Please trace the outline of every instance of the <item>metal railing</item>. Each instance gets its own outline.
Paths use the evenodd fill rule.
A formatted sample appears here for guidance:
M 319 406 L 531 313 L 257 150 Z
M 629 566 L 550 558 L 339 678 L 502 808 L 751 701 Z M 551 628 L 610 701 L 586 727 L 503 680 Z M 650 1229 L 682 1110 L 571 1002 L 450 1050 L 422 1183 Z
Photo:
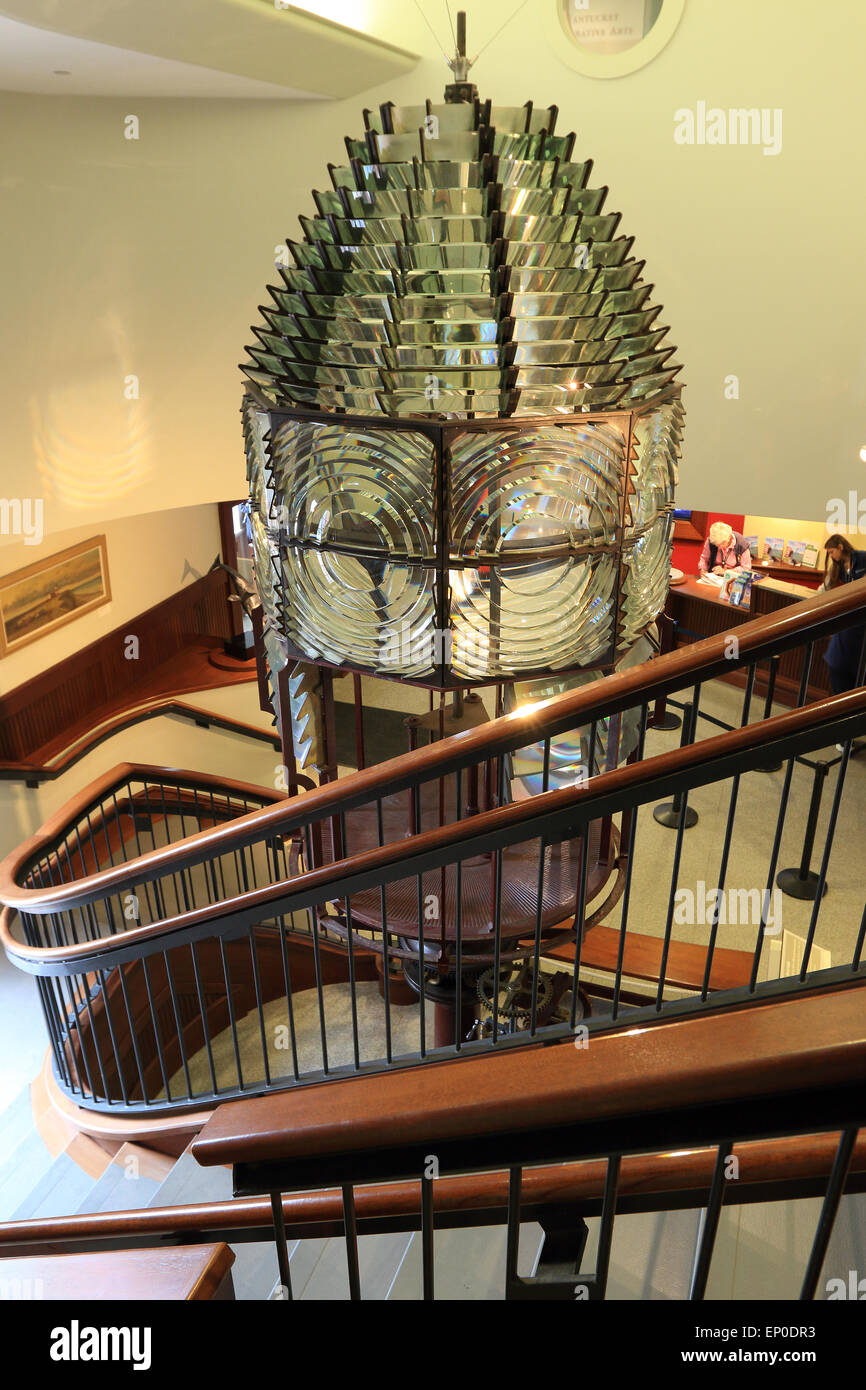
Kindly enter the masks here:
M 465 1227 L 505 1227 L 504 1260 L 486 1260 L 482 1292 L 487 1298 L 588 1300 L 625 1296 L 622 1274 L 642 1288 L 648 1274 L 630 1240 L 627 1219 L 641 1213 L 687 1213 L 675 1230 L 678 1265 L 667 1247 L 665 1297 L 725 1297 L 723 1285 L 713 1283 L 713 1259 L 726 1207 L 821 1198 L 810 1236 L 785 1252 L 802 1300 L 819 1297 L 848 1276 L 848 1251 L 831 1245 L 844 1196 L 866 1191 L 864 979 L 774 1004 L 754 1000 L 735 1010 L 656 1020 L 651 1029 L 610 1030 L 578 1050 L 569 1042 L 522 1049 L 504 1068 L 497 1053 L 457 1059 L 418 1073 L 404 1071 L 255 1099 L 213 1114 L 191 1149 L 202 1166 L 232 1164 L 235 1199 L 143 1210 L 31 1219 L 0 1224 L 0 1258 L 210 1242 L 274 1243 L 274 1295 L 289 1299 L 303 1293 L 293 1257 L 305 1240 L 333 1237 L 345 1243 L 346 1286 L 351 1299 L 373 1296 L 359 1259 L 359 1238 L 389 1232 L 421 1233 L 414 1297 L 455 1296 L 436 1262 L 441 1232 Z M 544 1239 L 531 1274 L 519 1272 L 520 1234 L 535 1247 Z M 737 1264 L 754 1266 L 759 1246 L 747 1243 Z M 411 1277 L 403 1279 L 402 1297 L 413 1296 Z
M 131 1114 L 206 1107 L 215 1101 L 436 1058 L 588 1031 L 800 990 L 862 973 L 866 910 L 834 928 L 847 947 L 829 972 L 811 969 L 832 848 L 843 815 L 852 738 L 866 730 L 866 692 L 860 684 L 849 693 L 804 706 L 815 642 L 846 626 L 863 624 L 864 584 L 854 584 L 738 628 L 736 652 L 722 635 L 399 758 L 289 798 L 189 774 L 129 768 L 90 789 L 0 869 L 4 947 L 15 964 L 36 976 L 60 1085 L 81 1105 Z M 770 908 L 798 758 L 837 741 L 842 745 L 799 968 L 783 980 L 764 980 Z M 674 922 L 691 794 L 708 785 L 725 789 L 726 801 L 717 872 L 708 863 L 706 877 L 718 894 L 703 940 L 691 943 L 686 971 Z M 634 927 L 634 866 L 643 853 L 643 808 L 671 796 L 677 813 L 655 933 Z M 770 798 L 773 826 L 759 883 L 739 881 L 735 835 L 743 776 L 778 764 L 782 775 Z M 800 700 L 788 713 L 750 722 L 757 669 L 791 649 L 801 653 Z M 739 728 L 693 742 L 706 683 L 737 673 L 745 683 Z M 688 708 L 681 747 L 646 758 L 645 742 L 656 698 L 685 691 Z M 720 945 L 721 899 L 730 886 L 758 894 L 749 949 L 733 952 Z M 578 785 L 551 787 L 555 740 L 580 730 L 591 754 Z M 520 752 L 541 748 L 541 791 L 518 800 L 515 785 Z M 636 748 L 625 766 L 615 766 L 625 716 L 637 724 Z M 635 988 L 634 946 L 653 961 Z M 418 1004 L 411 1009 L 397 997 L 408 980 Z

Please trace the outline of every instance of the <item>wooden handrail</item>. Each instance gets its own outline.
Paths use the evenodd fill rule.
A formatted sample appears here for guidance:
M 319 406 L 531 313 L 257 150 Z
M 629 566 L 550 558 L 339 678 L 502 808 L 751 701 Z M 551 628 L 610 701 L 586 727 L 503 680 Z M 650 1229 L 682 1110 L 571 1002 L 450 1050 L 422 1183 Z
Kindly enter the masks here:
M 653 1116 L 671 1122 L 709 1103 L 736 1107 L 820 1088 L 858 1087 L 860 1098 L 866 1074 L 866 979 L 856 983 L 788 998 L 596 1035 L 584 1049 L 569 1040 L 441 1061 L 373 1076 L 359 1076 L 220 1106 L 193 1142 L 191 1151 L 200 1164 L 267 1165 L 284 1175 L 283 1191 L 319 1185 L 309 1174 L 325 1173 L 325 1181 L 399 1178 L 424 1169 L 425 1155 L 437 1154 L 445 1167 L 450 1150 L 469 1140 L 479 1160 L 465 1166 L 486 1167 L 484 1153 L 499 1153 L 499 1163 L 508 1163 L 508 1141 L 530 1141 L 544 1130 L 575 1137 L 574 1155 L 593 1156 L 594 1133 L 616 1121 L 630 1123 L 637 1150 Z
M 738 664 L 822 637 L 844 625 L 847 618 L 866 607 L 866 578 L 738 626 L 739 662 L 730 658 L 726 634 L 722 633 L 546 701 L 526 712 L 513 713 L 293 797 L 282 798 L 279 806 L 262 809 L 141 856 L 123 865 L 81 878 L 74 886 L 76 894 L 21 889 L 17 881 L 26 865 L 46 844 L 41 832 L 0 863 L 0 901 L 20 909 L 38 911 L 53 903 L 63 906 L 92 901 L 135 878 L 139 883 L 158 875 L 166 865 L 178 868 L 273 835 L 285 834 L 307 822 L 335 815 L 376 798 L 467 767 L 641 703 L 650 703 L 658 696 L 734 669 Z
M 414 862 L 434 853 L 459 856 L 460 847 L 488 838 L 506 844 L 537 837 L 566 812 L 582 823 L 621 809 L 638 798 L 642 802 L 663 795 L 686 777 L 692 786 L 717 779 L 731 762 L 748 754 L 757 767 L 767 760 L 770 748 L 810 736 L 824 742 L 827 730 L 837 730 L 844 721 L 857 722 L 857 732 L 866 719 L 866 686 L 638 762 L 623 765 L 578 785 L 537 795 L 315 868 L 295 877 L 116 935 L 62 947 L 35 947 L 17 941 L 12 935 L 9 908 L 46 913 L 80 905 L 109 891 L 119 892 L 186 865 L 202 837 L 196 836 L 61 887 L 25 891 L 6 880 L 0 884 L 0 897 L 8 906 L 0 918 L 0 941 L 10 958 L 26 967 L 40 963 L 46 967 L 75 963 L 84 970 L 104 965 L 110 956 L 134 951 L 170 936 L 180 945 L 184 934 L 206 924 L 217 934 L 221 923 L 242 914 L 251 922 L 357 891 L 357 881 L 375 874 L 380 883 L 412 875 Z
M 74 740 L 63 754 L 47 763 L 39 764 L 26 761 L 0 761 L 0 780 L 55 780 L 109 738 L 126 729 L 155 718 L 173 715 L 197 723 L 202 723 L 258 740 L 271 743 L 279 752 L 280 744 L 276 733 L 226 715 L 203 709 L 172 697 L 164 697 L 144 702 L 140 705 L 109 718 L 88 733 Z
M 32 857 L 41 851 L 53 849 L 55 837 L 63 835 L 78 816 L 97 805 L 117 788 L 126 784 L 130 779 L 156 782 L 188 782 L 215 792 L 260 797 L 276 802 L 286 800 L 285 794 L 272 789 L 215 774 L 155 764 L 123 762 L 100 774 L 71 797 L 46 820 L 41 828 L 16 850 L 16 854 Z
M 73 1246 L 77 1248 L 132 1239 L 157 1240 L 164 1236 L 205 1239 L 216 1232 L 262 1230 L 268 1239 L 274 1230 L 271 1199 L 254 1197 L 196 1204 L 12 1221 L 0 1224 L 0 1259 L 24 1253 L 42 1254 Z M 739 1162 L 740 1180 L 729 1188 L 727 1204 L 768 1199 L 771 1186 L 782 1200 L 793 1187 L 825 1179 L 832 1167 L 839 1140 L 838 1131 L 819 1134 L 738 1143 L 730 1150 Z M 681 1193 L 681 1206 L 703 1206 L 711 1183 L 716 1156 L 715 1148 L 702 1147 L 685 1151 L 630 1155 L 622 1159 L 618 1188 L 618 1211 L 657 1210 L 660 1200 Z M 605 1160 L 526 1168 L 522 1181 L 522 1210 L 527 1217 L 535 1207 L 598 1204 L 603 1197 L 607 1165 Z M 433 1184 L 433 1209 L 438 1217 L 506 1210 L 509 1180 L 506 1171 L 438 1178 Z M 356 1216 L 362 1225 L 420 1221 L 421 1183 L 416 1181 L 359 1186 L 355 1191 Z M 341 1190 L 332 1188 L 282 1197 L 287 1236 L 338 1234 L 342 1232 L 343 1206 Z M 859 1135 L 851 1163 L 852 1191 L 866 1184 L 866 1134 Z

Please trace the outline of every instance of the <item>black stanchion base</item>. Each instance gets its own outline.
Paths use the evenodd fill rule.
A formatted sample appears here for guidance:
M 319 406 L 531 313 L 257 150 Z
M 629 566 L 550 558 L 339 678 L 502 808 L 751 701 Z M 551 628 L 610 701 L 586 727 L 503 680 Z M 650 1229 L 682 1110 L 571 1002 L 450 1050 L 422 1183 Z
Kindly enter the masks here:
M 810 870 L 805 877 L 801 876 L 799 868 L 790 868 L 779 872 L 776 881 L 778 887 L 787 895 L 800 900 L 815 901 L 820 876 Z M 827 891 L 826 880 L 823 886 L 823 894 Z
M 669 828 L 678 829 L 680 822 L 682 811 L 673 803 L 660 803 L 653 810 L 653 817 L 659 823 Z M 698 821 L 699 817 L 697 812 L 691 807 L 687 807 L 684 820 L 684 829 L 692 828 Z
M 681 717 L 670 710 L 666 710 L 663 716 L 657 719 L 653 719 L 650 724 L 650 727 L 662 731 L 673 731 L 681 727 L 682 723 Z
M 767 764 L 755 767 L 753 771 L 761 773 L 771 773 L 780 770 L 784 765 L 782 761 L 772 764 Z

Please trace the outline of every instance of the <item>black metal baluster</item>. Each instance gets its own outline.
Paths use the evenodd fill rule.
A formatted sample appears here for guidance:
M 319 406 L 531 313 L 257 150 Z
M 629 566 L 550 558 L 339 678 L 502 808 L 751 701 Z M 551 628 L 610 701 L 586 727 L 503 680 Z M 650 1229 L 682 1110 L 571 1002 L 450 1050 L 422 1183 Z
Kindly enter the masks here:
M 420 1013 L 419 1017 L 420 1039 L 420 1054 L 423 1059 L 426 1055 L 425 1008 L 425 974 L 424 970 L 425 954 L 423 875 L 419 873 L 416 877 L 417 883 L 417 912 L 419 928 L 418 943 L 419 997 Z M 457 1009 L 459 1015 L 460 1007 L 460 998 L 458 992 L 457 999 Z M 443 902 L 441 906 L 441 911 L 444 918 L 445 906 Z
M 179 1009 L 175 984 L 168 951 L 162 951 L 164 963 L 180 1052 L 185 1084 L 187 1089 L 188 1098 L 192 1100 L 192 1087 L 189 1070 L 183 1031 L 183 1026 Z
M 73 1042 L 69 1011 L 64 1001 L 63 984 L 63 977 L 48 977 L 45 981 L 50 997 L 52 1011 L 56 1019 L 56 1024 L 62 1054 L 68 1064 L 70 1081 L 73 1091 L 78 1090 L 83 1097 L 89 1083 L 81 1062 L 76 1056 Z M 79 1057 L 83 1050 L 80 1045 L 81 1041 L 79 1035 Z
M 360 1053 L 358 1027 L 354 948 L 353 937 L 354 933 L 351 909 L 350 897 L 346 896 L 345 903 L 347 931 L 347 946 L 349 973 L 350 1001 L 351 1008 L 354 1064 L 356 1071 L 360 1069 Z M 346 855 L 348 855 L 347 826 L 345 812 L 341 811 L 339 820 L 342 844 Z
M 74 1055 L 71 1034 L 74 1029 L 78 1040 L 80 1064 L 83 1068 L 87 1086 L 91 1098 L 96 1099 L 97 1095 L 89 1065 L 85 1040 L 81 1031 L 75 984 L 76 976 L 60 977 L 59 985 L 61 1002 L 63 1004 L 63 985 L 69 1000 L 62 1006 L 66 1022 L 66 1035 L 69 1040 L 70 1049 Z
M 541 938 L 543 911 L 546 845 L 543 838 L 539 836 L 539 856 L 537 880 L 537 895 L 533 957 L 533 971 L 531 1001 L 530 1036 L 534 1036 L 537 1030 L 538 981 L 540 966 Z M 563 849 L 560 844 L 560 854 Z
M 296 1081 L 300 1077 L 293 1009 L 291 979 L 286 938 L 285 918 L 281 915 L 278 923 L 288 1021 L 292 1058 L 293 1075 Z
M 732 779 L 729 804 L 724 836 L 718 883 L 719 892 L 715 899 L 701 991 L 701 1000 L 705 1003 L 709 991 L 721 909 L 721 895 L 725 888 L 732 836 L 736 812 L 741 777 L 738 772 Z M 745 727 L 748 721 L 755 679 L 756 664 L 749 665 L 740 727 Z
M 141 962 L 145 982 L 145 986 L 159 1064 L 165 1092 L 166 1100 L 170 1102 L 173 1098 L 170 1091 L 169 1077 L 165 1063 L 165 1058 L 160 1034 L 158 1017 L 154 1002 L 147 957 L 142 957 Z
M 434 1227 L 433 1186 L 434 1178 L 421 1177 L 421 1224 L 422 1246 L 422 1296 L 424 1301 L 434 1301 Z
M 866 904 L 864 904 L 863 914 L 862 912 L 860 926 L 852 958 L 852 970 L 856 972 L 859 969 L 864 946 L 866 942 Z
M 637 803 L 631 808 L 628 836 L 626 874 L 623 895 L 619 933 L 617 961 L 612 1003 L 612 1020 L 616 1019 L 619 1013 L 621 988 L 624 965 L 624 956 L 628 927 L 628 919 L 639 807 Z M 641 707 L 641 714 L 639 723 L 637 749 L 637 760 L 642 762 L 644 755 L 645 739 L 649 716 L 648 704 L 644 703 Z
M 187 910 L 198 907 L 195 892 L 193 878 L 193 866 L 180 869 L 181 881 L 184 893 L 184 898 Z M 185 825 L 184 804 L 184 793 L 187 789 L 182 787 L 178 781 L 177 785 L 178 805 L 181 833 L 180 839 L 185 839 L 187 834 Z M 194 816 L 193 818 L 196 831 L 200 828 Z
M 458 1006 L 455 1012 L 455 1050 L 459 1052 L 463 1042 L 461 1020 L 462 1013 L 463 981 L 462 899 L 463 883 L 463 859 L 458 859 L 455 866 L 455 965 Z M 423 990 L 423 961 L 421 978 Z
M 705 1213 L 689 1297 L 693 1301 L 700 1301 L 704 1299 L 725 1192 L 725 1167 L 733 1146 L 732 1141 L 725 1140 L 718 1148 L 708 1203 Z
M 97 869 L 100 870 L 105 867 L 103 860 L 97 851 L 96 842 L 89 810 L 85 817 L 87 822 L 90 841 Z M 98 808 L 102 814 L 102 830 L 110 867 L 114 867 L 114 859 L 108 835 L 105 815 L 101 803 Z
M 223 856 L 219 853 L 215 858 L 215 865 L 219 872 L 221 888 L 221 894 L 223 901 L 228 896 L 226 890 L 225 879 L 222 860 Z M 218 819 L 213 793 L 211 790 L 210 794 L 211 806 L 215 823 L 219 820 Z
M 127 989 L 124 964 L 120 964 L 117 968 L 118 981 L 124 1005 L 131 1044 L 141 1090 L 142 1099 L 145 1104 L 149 1103 L 145 1079 L 145 1074 L 139 1049 L 137 1033 L 129 1000 Z
M 764 894 L 761 914 L 748 990 L 752 993 L 756 987 L 766 927 L 766 916 L 772 893 L 790 791 L 794 762 L 793 756 L 787 763 L 783 783 L 766 887 Z
M 90 986 L 86 975 L 77 975 L 73 977 L 78 981 L 82 999 L 89 1019 L 91 1036 L 98 1069 L 104 1090 L 104 1096 L 107 1104 L 111 1106 L 112 1102 L 107 1082 L 103 1062 L 96 1031 L 96 1027 L 93 1013 Z
M 492 892 L 493 900 L 492 925 L 494 937 L 494 958 L 492 1000 L 492 1042 L 495 1047 L 499 1031 L 499 992 L 501 973 L 501 931 L 502 867 L 502 849 L 496 849 L 493 853 L 493 887 Z
M 163 822 L 166 838 L 166 846 L 173 843 L 165 794 L 165 786 L 161 781 L 158 786 L 163 813 Z M 178 892 L 177 875 L 173 870 L 170 875 L 176 902 L 176 910 L 179 916 L 182 911 L 180 903 L 180 896 Z M 151 827 L 153 833 L 154 820 L 151 816 Z M 165 874 L 164 880 L 170 876 Z
M 675 897 L 679 875 L 684 834 L 687 825 L 688 807 L 688 791 L 682 793 L 678 814 L 678 821 L 666 921 L 660 963 L 658 988 L 655 1004 L 656 1010 L 662 1010 L 667 964 L 672 936 Z M 686 736 L 684 742 L 688 744 L 694 744 L 701 686 L 697 684 L 694 688 L 693 701 L 684 708 L 683 726 Z
M 307 910 L 312 939 L 320 1029 L 320 1035 L 323 1063 L 323 1070 L 326 1075 L 329 1071 L 322 977 L 319 944 L 317 912 L 316 906 L 311 906 Z M 304 831 L 308 866 L 314 863 L 312 852 L 311 829 L 309 825 L 304 825 Z
M 824 1198 L 812 1247 L 800 1294 L 800 1301 L 813 1301 L 850 1167 L 859 1128 L 855 1126 L 842 1131 Z
M 382 922 L 383 956 L 383 977 L 385 1012 L 386 1061 L 390 1065 L 393 1059 L 392 1048 L 392 1022 L 391 1017 L 389 935 L 387 927 L 387 915 L 386 886 L 382 884 L 379 891 Z M 381 797 L 377 797 L 376 802 L 378 843 L 380 847 L 384 844 L 383 810 Z
M 509 1183 L 507 1213 L 505 1298 L 508 1299 L 510 1291 L 517 1283 L 520 1233 L 520 1218 L 522 1179 L 522 1167 L 518 1165 L 509 1168 Z
M 353 1185 L 345 1182 L 342 1186 L 342 1194 L 344 1225 L 347 1254 L 348 1278 L 351 1301 L 361 1301 L 357 1226 Z
M 222 938 L 218 938 L 226 992 L 226 996 L 238 1082 L 239 1089 L 243 1089 L 244 1085 L 236 1022 L 233 994 L 225 948 L 225 943 Z
M 65 1063 L 62 1044 L 62 1036 L 57 1026 L 57 1021 L 54 1015 L 49 987 L 51 980 L 36 976 L 36 982 L 43 1014 L 51 1043 L 52 1054 L 56 1062 L 62 1079 L 66 1085 L 70 1086 L 70 1078 Z
M 826 877 L 833 845 L 844 783 L 851 752 L 851 741 L 845 743 L 839 766 L 829 818 L 813 904 L 804 949 L 799 978 L 804 981 L 808 972 L 808 964 L 815 935 L 818 919 L 826 884 Z
M 288 1250 L 285 1227 L 282 1200 L 282 1194 L 278 1192 L 271 1192 L 271 1198 L 276 1250 L 279 1270 L 280 1284 L 285 1294 L 285 1301 L 293 1301 L 293 1297 Z
M 454 866 L 455 878 L 455 949 L 454 964 L 456 980 L 456 996 L 459 1005 L 455 1011 L 455 1049 L 459 1051 L 463 1040 L 461 1035 L 462 1027 L 463 973 L 462 956 L 462 860 L 457 859 Z M 459 768 L 455 773 L 455 786 L 456 816 L 457 820 L 463 820 L 463 783 L 462 772 Z M 424 997 L 424 971 L 422 959 L 420 966 L 421 999 L 423 1005 Z M 443 904 L 443 916 L 446 909 Z
M 129 1106 L 129 1098 L 112 1018 L 109 1000 L 109 994 L 106 981 L 106 972 L 97 969 L 95 974 L 101 988 L 103 1011 L 106 1021 L 112 1051 L 114 1055 L 118 1080 L 124 1105 Z M 123 969 L 120 965 L 118 972 Z
M 142 849 L 136 821 L 135 804 L 131 784 L 128 780 L 126 788 L 130 803 L 130 814 L 136 846 L 137 857 L 141 857 Z M 149 922 L 154 923 L 157 919 L 157 914 L 151 901 L 151 889 L 149 881 L 145 878 L 142 885 L 144 890 L 148 910 Z M 140 924 L 140 911 L 137 918 Z
M 114 810 L 114 818 L 117 829 L 120 854 L 123 862 L 128 862 L 128 857 L 126 853 L 126 839 L 122 829 L 117 801 L 116 788 L 111 794 L 111 798 Z
M 598 1243 L 595 1279 L 597 1296 L 601 1299 L 605 1297 L 608 1277 L 621 1158 L 617 1155 L 608 1158 Z
M 580 841 L 577 885 L 575 899 L 575 946 L 572 982 L 572 997 L 570 1011 L 570 1026 L 573 1032 L 576 1026 L 583 931 L 586 903 L 588 863 L 588 828 L 584 827 L 576 838 Z
M 270 1087 L 271 1077 L 265 1028 L 259 967 L 255 939 L 255 927 L 251 926 L 249 930 L 249 937 L 256 1006 L 259 1022 L 260 1037 L 262 1049 L 265 1084 Z
M 591 721 L 588 745 L 587 772 L 587 779 L 593 778 L 596 774 L 596 756 L 598 721 L 596 718 Z

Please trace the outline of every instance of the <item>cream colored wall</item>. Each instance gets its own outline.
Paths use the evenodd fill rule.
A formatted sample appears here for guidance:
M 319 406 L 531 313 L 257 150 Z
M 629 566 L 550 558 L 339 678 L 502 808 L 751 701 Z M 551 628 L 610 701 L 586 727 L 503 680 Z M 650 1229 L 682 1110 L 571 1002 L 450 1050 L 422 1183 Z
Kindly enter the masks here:
M 42 783 L 38 789 L 28 788 L 21 782 L 0 781 L 0 860 L 31 835 L 93 780 L 124 762 L 182 768 L 254 784 L 271 790 L 276 788 L 281 757 L 270 744 L 214 728 L 204 730 L 187 721 L 167 716 L 124 730 L 100 745 L 56 780 Z M 250 682 L 185 696 L 186 702 L 207 712 L 218 713 L 272 732 L 271 720 L 259 710 L 256 682 Z
M 21 541 L 0 546 L 0 578 L 97 534 L 105 535 L 112 601 L 6 656 L 0 663 L 0 695 L 70 656 L 114 628 L 192 582 L 192 577 L 182 578 L 186 560 L 200 574 L 204 574 L 221 551 L 217 507 L 212 502 L 201 505 L 105 522 L 45 536 L 42 545 L 30 545 Z
M 688 422 L 679 498 L 688 506 L 771 515 L 780 508 L 802 517 L 824 516 L 828 499 L 866 486 L 858 451 L 865 441 L 861 251 L 866 199 L 860 168 L 866 98 L 861 69 L 866 33 L 866 6 L 855 0 L 816 9 L 804 0 L 690 0 L 670 46 L 638 73 L 608 82 L 580 76 L 562 60 L 567 39 L 550 40 L 544 15 L 555 0 L 531 0 L 480 59 L 474 73 L 482 92 L 501 102 L 558 102 L 561 128 L 579 130 L 575 158 L 595 158 L 594 182 L 606 183 L 647 268 L 686 370 Z M 361 108 L 391 97 L 399 103 L 440 96 L 447 71 L 424 22 L 404 0 L 374 0 L 370 28 L 427 55 L 415 73 L 349 102 L 282 103 L 0 97 L 0 124 L 14 133 L 1 158 L 5 252 L 0 269 L 5 364 L 0 372 L 0 397 L 5 443 L 0 470 L 0 496 L 43 495 L 53 530 L 99 524 L 108 518 L 235 496 L 242 486 L 238 364 L 281 237 L 297 234 L 296 214 L 313 210 L 309 189 L 327 184 L 326 163 L 343 159 L 343 135 L 362 131 Z M 698 102 L 783 110 L 783 149 L 773 157 L 754 147 L 677 145 L 673 113 Z M 504 21 L 501 0 L 469 0 L 469 48 L 476 53 Z M 140 140 L 123 139 L 124 115 L 140 117 Z M 124 398 L 124 379 L 138 376 L 139 399 Z M 725 399 L 727 376 L 738 376 L 739 400 Z M 445 13 L 429 14 L 444 44 Z

